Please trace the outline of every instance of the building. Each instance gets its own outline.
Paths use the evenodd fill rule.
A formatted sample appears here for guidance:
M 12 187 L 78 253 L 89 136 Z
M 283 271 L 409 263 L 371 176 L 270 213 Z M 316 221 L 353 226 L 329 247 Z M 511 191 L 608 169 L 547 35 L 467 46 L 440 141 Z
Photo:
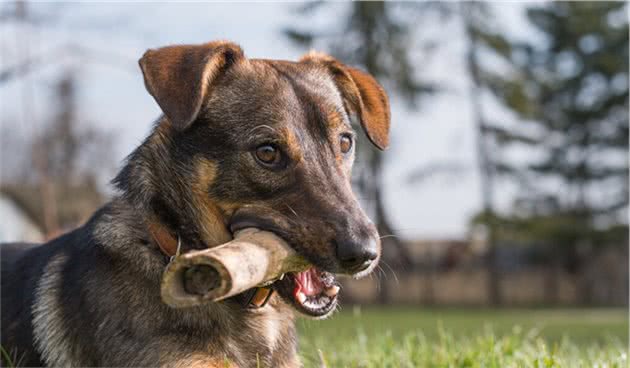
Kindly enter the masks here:
M 42 231 L 16 203 L 9 197 L 0 193 L 0 243 L 20 241 L 31 242 L 40 242 L 44 240 L 44 236 Z

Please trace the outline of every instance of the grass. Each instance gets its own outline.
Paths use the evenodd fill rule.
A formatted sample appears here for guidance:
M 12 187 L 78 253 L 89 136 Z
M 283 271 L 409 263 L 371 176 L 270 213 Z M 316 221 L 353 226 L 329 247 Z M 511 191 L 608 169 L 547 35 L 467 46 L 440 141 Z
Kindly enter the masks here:
M 499 368 L 520 367 L 552 368 L 559 367 L 586 367 L 617 368 L 628 367 L 628 311 L 619 309 L 542 309 L 516 310 L 399 308 L 365 309 L 354 307 L 323 321 L 301 320 L 297 323 L 300 330 L 300 350 L 305 367 L 441 367 Z M 0 354 L 8 367 L 14 366 L 7 353 L 0 345 Z
M 0 351 L 2 359 L 0 359 L 0 363 L 7 366 L 8 367 L 14 367 L 14 363 L 11 357 L 8 353 L 4 348 L 5 347 L 0 346 Z
M 396 308 L 378 309 L 355 308 L 339 313 L 325 321 L 300 320 L 298 324 L 300 331 L 300 347 L 303 361 L 306 367 L 530 367 L 628 367 L 628 315 L 626 310 L 596 309 L 543 309 L 517 310 Z

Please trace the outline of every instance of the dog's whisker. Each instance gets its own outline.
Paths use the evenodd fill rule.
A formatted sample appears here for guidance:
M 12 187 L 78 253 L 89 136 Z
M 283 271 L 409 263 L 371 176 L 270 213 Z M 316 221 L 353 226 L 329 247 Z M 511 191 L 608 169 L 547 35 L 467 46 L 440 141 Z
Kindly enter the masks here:
M 399 284 L 399 280 L 396 274 L 396 273 L 392 267 L 386 262 L 381 260 L 381 264 L 382 262 L 391 272 L 394 277 L 396 284 Z
M 380 271 L 382 275 L 384 280 L 389 280 L 388 275 L 385 269 L 381 266 L 378 267 L 380 267 Z
M 294 214 L 297 220 L 301 219 L 300 218 L 295 210 L 288 204 L 286 204 L 286 205 L 290 211 Z
M 376 288 L 376 292 L 379 293 L 380 293 L 381 288 L 382 280 L 380 277 L 376 277 L 376 283 L 375 281 Z
M 384 269 L 379 265 L 378 267 L 379 273 L 382 277 L 381 280 L 385 280 L 386 281 L 388 280 L 388 276 Z
M 379 292 L 381 287 L 381 284 L 382 280 L 381 275 L 383 272 L 383 270 L 379 267 L 381 266 L 377 266 L 376 269 L 379 272 L 370 274 L 370 278 L 373 280 L 375 280 L 376 288 L 377 292 Z
M 368 276 L 368 277 L 370 280 L 374 280 L 375 278 L 378 279 L 378 275 L 373 273 L 370 273 Z

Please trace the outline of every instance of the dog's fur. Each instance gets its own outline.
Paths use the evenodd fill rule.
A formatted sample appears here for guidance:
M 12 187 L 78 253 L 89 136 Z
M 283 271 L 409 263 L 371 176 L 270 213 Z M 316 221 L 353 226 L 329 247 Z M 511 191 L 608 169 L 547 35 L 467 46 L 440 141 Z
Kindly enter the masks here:
M 130 156 L 114 182 L 120 193 L 81 227 L 42 245 L 2 244 L 2 346 L 17 364 L 25 366 L 102 366 L 253 367 L 299 367 L 293 309 L 284 294 L 275 294 L 267 306 L 259 309 L 246 309 L 238 298 L 187 309 L 171 309 L 160 301 L 159 284 L 167 260 L 148 230 L 149 222 L 159 223 L 175 237 L 182 238 L 183 251 L 215 246 L 231 239 L 230 223 L 245 221 L 278 233 L 316 266 L 334 273 L 351 273 L 340 264 L 337 253 L 349 242 L 371 242 L 381 249 L 377 233 L 352 194 L 349 180 L 354 150 L 347 154 L 339 151 L 339 134 L 351 134 L 350 121 L 356 118 L 374 144 L 383 149 L 388 145 L 389 107 L 385 92 L 370 76 L 322 54 L 310 53 L 298 62 L 247 59 L 238 45 L 227 42 L 213 42 L 201 45 L 174 46 L 148 51 L 140 61 L 147 88 L 165 114 L 157 121 L 151 134 Z M 251 154 L 258 144 L 271 142 L 283 151 L 282 167 L 263 168 Z

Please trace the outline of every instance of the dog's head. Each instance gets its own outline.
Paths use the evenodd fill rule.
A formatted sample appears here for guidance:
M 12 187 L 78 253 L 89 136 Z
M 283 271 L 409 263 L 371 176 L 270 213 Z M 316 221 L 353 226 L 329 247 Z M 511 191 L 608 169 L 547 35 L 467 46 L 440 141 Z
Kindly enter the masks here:
M 154 193 L 149 200 L 158 216 L 192 241 L 197 237 L 202 243 L 212 246 L 225 241 L 239 229 L 254 227 L 275 232 L 315 266 L 311 270 L 291 275 L 275 283 L 280 294 L 300 311 L 313 316 L 324 316 L 335 308 L 337 289 L 333 274 L 365 275 L 375 267 L 380 255 L 380 242 L 376 228 L 363 211 L 353 193 L 350 181 L 355 152 L 355 134 L 350 123 L 357 121 L 373 144 L 382 150 L 387 146 L 390 121 L 388 99 L 380 85 L 369 74 L 344 65 L 327 55 L 310 53 L 297 62 L 247 59 L 238 45 L 227 42 L 213 42 L 201 45 L 173 46 L 147 51 L 140 61 L 147 89 L 166 115 L 146 143 L 165 147 L 163 157 L 151 160 L 164 167 L 150 181 L 170 181 L 156 186 L 167 189 Z

